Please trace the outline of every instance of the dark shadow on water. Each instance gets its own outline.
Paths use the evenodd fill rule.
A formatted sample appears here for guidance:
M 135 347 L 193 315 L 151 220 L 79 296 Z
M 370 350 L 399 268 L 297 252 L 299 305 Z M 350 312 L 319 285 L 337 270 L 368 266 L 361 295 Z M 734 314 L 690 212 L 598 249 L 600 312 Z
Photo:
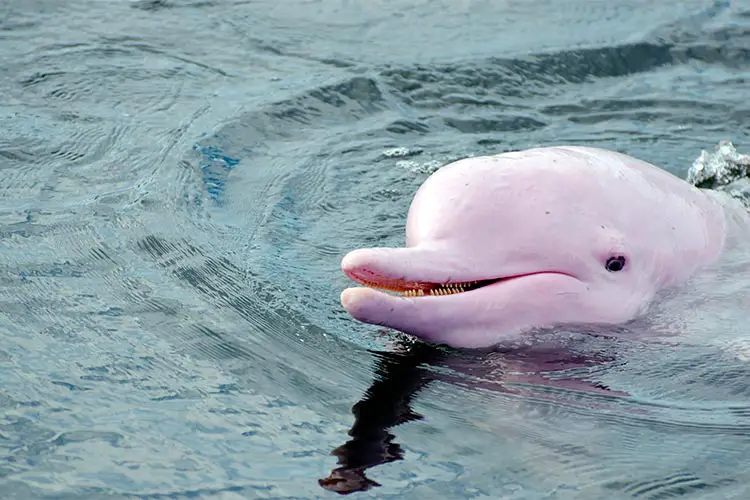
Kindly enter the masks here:
M 326 477 L 318 480 L 319 485 L 327 490 L 341 494 L 349 494 L 382 486 L 366 476 L 367 469 L 404 459 L 404 452 L 389 429 L 424 417 L 412 411 L 411 403 L 423 388 L 436 379 L 444 380 L 470 389 L 479 387 L 498 392 L 519 394 L 524 392 L 507 386 L 506 382 L 523 382 L 611 396 L 623 395 L 595 382 L 569 379 L 548 380 L 540 372 L 551 372 L 605 362 L 612 362 L 612 358 L 600 356 L 584 356 L 558 349 L 537 351 L 529 349 L 483 352 L 459 352 L 446 348 L 417 342 L 393 352 L 373 352 L 377 360 L 374 380 L 360 401 L 351 408 L 356 420 L 348 433 L 351 439 L 331 452 L 338 460 L 338 466 Z M 506 373 L 518 370 L 528 372 L 527 376 L 506 379 Z M 447 368 L 456 375 L 450 375 L 430 369 L 430 367 Z
M 327 477 L 318 481 L 323 488 L 341 494 L 347 494 L 367 490 L 381 485 L 365 476 L 365 471 L 369 468 L 403 459 L 403 451 L 399 444 L 393 442 L 394 436 L 388 429 L 404 423 L 424 418 L 411 410 L 411 402 L 418 392 L 436 377 L 434 373 L 425 369 L 424 364 L 439 363 L 447 354 L 437 347 L 418 343 L 401 352 L 376 352 L 377 362 L 375 379 L 361 400 L 353 406 L 352 411 L 356 421 L 348 433 L 351 439 L 331 452 L 338 458 L 338 467 Z

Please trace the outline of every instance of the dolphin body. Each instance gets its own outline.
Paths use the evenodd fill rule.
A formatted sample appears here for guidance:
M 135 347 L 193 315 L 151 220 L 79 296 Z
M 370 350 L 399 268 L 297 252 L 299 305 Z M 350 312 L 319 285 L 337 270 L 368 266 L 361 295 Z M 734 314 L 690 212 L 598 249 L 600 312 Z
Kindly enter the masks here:
M 433 173 L 418 190 L 408 211 L 405 247 L 356 249 L 345 256 L 340 265 L 347 276 L 365 287 L 348 288 L 341 293 L 341 304 L 355 320 L 403 331 L 428 342 L 463 348 L 486 348 L 535 328 L 572 324 L 617 325 L 642 316 L 660 291 L 686 283 L 697 271 L 717 261 L 725 248 L 732 219 L 728 195 L 697 187 L 660 168 L 624 154 L 596 148 L 567 146 L 539 148 L 456 161 Z

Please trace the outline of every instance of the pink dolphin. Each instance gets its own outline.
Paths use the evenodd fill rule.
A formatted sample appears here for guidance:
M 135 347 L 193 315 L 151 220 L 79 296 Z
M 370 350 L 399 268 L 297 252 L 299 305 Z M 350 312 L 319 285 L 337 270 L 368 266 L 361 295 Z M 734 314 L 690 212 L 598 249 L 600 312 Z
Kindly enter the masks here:
M 457 161 L 438 170 L 423 183 L 412 201 L 406 224 L 406 247 L 357 249 L 344 256 L 341 269 L 353 280 L 366 286 L 343 290 L 341 304 L 357 320 L 402 331 L 429 342 L 467 348 L 488 347 L 535 328 L 571 324 L 622 324 L 642 315 L 659 291 L 685 282 L 699 269 L 716 261 L 723 250 L 728 224 L 719 193 L 700 189 L 662 169 L 620 153 L 587 147 L 548 147 Z

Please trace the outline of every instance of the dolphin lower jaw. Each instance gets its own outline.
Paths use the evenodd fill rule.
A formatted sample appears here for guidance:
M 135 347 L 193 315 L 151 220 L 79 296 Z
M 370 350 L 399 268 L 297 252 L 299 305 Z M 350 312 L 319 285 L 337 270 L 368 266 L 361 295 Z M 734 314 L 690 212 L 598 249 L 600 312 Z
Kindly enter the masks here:
M 591 292 L 585 283 L 574 277 L 561 273 L 540 273 L 501 279 L 476 289 L 441 296 L 435 295 L 414 296 L 389 294 L 369 287 L 355 287 L 344 290 L 341 296 L 342 304 L 352 317 L 362 322 L 394 329 L 419 338 L 428 342 L 463 348 L 485 348 L 497 343 L 502 338 L 511 338 L 533 329 L 578 320 Z

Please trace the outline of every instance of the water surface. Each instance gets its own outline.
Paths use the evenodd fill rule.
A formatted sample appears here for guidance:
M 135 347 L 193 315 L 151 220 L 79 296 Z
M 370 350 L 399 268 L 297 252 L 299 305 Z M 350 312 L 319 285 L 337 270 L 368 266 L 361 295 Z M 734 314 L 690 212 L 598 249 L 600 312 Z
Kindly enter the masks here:
M 618 149 L 683 175 L 700 152 L 728 139 L 742 152 L 750 151 L 747 87 L 750 76 L 750 7 L 742 2 L 550 1 L 225 1 L 7 0 L 0 8 L 0 403 L 0 490 L 5 498 L 333 498 L 318 479 L 346 477 L 336 488 L 373 486 L 355 497 L 464 499 L 748 498 L 749 433 L 750 281 L 742 252 L 709 281 L 697 281 L 692 293 L 672 297 L 646 319 L 616 332 L 558 331 L 539 334 L 531 345 L 488 353 L 458 353 L 405 344 L 399 335 L 352 322 L 337 303 L 340 290 L 349 284 L 338 268 L 341 256 L 351 248 L 402 243 L 406 210 L 415 189 L 435 168 L 462 157 L 551 144 L 585 144 Z

